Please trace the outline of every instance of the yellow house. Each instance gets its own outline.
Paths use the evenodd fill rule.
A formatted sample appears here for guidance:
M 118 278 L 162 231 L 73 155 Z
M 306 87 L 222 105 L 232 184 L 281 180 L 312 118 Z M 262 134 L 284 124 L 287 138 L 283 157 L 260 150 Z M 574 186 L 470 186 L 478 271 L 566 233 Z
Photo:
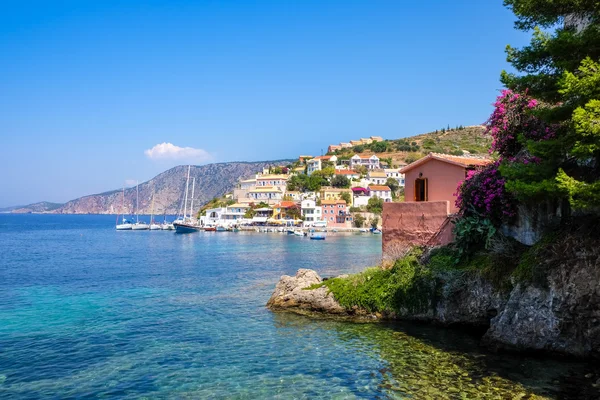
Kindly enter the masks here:
M 281 220 L 288 219 L 287 211 L 289 208 L 297 206 L 297 203 L 293 201 L 281 201 L 273 206 L 273 214 L 272 218 L 275 220 Z
M 351 196 L 349 197 L 352 198 L 352 193 L 351 189 L 340 188 L 326 187 L 322 187 L 319 194 L 320 194 L 320 199 L 323 200 L 340 200 L 341 198 L 342 193 L 347 193 Z

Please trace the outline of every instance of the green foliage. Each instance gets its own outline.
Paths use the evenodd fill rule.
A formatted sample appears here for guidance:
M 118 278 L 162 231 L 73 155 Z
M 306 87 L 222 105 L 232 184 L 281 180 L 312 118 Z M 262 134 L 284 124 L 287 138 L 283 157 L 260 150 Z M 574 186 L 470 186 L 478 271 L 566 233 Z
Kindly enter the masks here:
M 455 223 L 454 231 L 455 237 L 455 245 L 459 251 L 459 256 L 462 257 L 482 249 L 488 249 L 497 230 L 491 220 L 483 218 L 476 214 L 471 214 L 473 215 L 460 217 Z
M 379 217 L 375 216 L 376 217 L 371 218 L 369 222 L 372 229 L 377 229 L 379 222 Z
M 343 192 L 340 194 L 340 198 L 345 201 L 347 205 L 351 205 L 352 203 L 352 198 L 350 192 Z
M 322 171 L 317 171 L 310 176 L 304 174 L 300 174 L 292 176 L 288 181 L 287 186 L 287 190 L 289 191 L 312 192 L 320 190 L 321 187 L 328 184 L 328 182 L 323 176 L 323 174 L 316 174 Z
M 396 193 L 400 187 L 400 186 L 397 180 L 393 178 L 388 178 L 386 181 L 385 185 L 389 187 L 391 189 L 392 193 Z
M 374 142 L 368 145 L 373 152 L 378 153 L 386 152 L 388 147 L 388 143 L 386 141 L 383 141 L 379 142 Z
M 355 207 L 353 206 L 348 209 L 350 213 L 360 212 L 361 211 L 360 207 Z
M 349 188 L 350 186 L 350 181 L 346 176 L 342 175 L 335 175 L 331 180 L 331 186 L 335 187 L 336 188 Z
M 389 313 L 407 310 L 411 312 L 422 312 L 428 309 L 432 295 L 433 282 L 430 271 L 419 263 L 418 252 L 414 252 L 394 262 L 393 268 L 387 270 L 377 267 L 368 269 L 361 273 L 343 278 L 334 278 L 326 281 L 321 285 L 326 287 L 331 291 L 338 302 L 347 309 L 351 309 L 355 306 L 370 312 L 382 312 Z
M 369 212 L 376 214 L 381 214 L 383 209 L 383 199 L 378 198 L 377 196 L 373 196 L 368 200 L 367 207 L 366 207 Z
M 583 210 L 600 210 L 600 180 L 597 180 L 592 183 L 587 183 L 568 176 L 563 169 L 560 169 L 557 175 L 558 186 L 566 192 L 570 203 L 573 208 Z
M 418 160 L 424 156 L 420 153 L 409 153 L 405 158 L 405 162 L 408 164 L 412 163 Z
M 364 224 L 365 220 L 365 219 L 362 215 L 358 214 L 354 216 L 354 226 L 358 228 L 362 228 Z

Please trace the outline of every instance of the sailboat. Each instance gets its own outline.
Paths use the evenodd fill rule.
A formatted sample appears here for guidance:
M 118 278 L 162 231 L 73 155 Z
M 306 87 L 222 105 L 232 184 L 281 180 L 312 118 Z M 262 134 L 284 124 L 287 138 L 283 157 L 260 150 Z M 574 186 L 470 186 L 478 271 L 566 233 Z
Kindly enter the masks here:
M 149 229 L 149 225 L 143 222 L 139 222 L 139 191 L 138 184 L 136 181 L 136 221 L 134 225 L 133 223 L 132 230 L 147 230 Z
M 165 212 L 163 222 L 162 221 L 161 228 L 163 230 L 174 230 L 174 227 L 172 223 L 167 222 L 166 217 L 166 210 Z
M 154 195 L 153 193 L 152 200 L 151 213 L 150 226 L 150 230 L 161 230 L 161 225 L 155 222 L 154 219 Z
M 125 216 L 125 207 L 124 188 L 123 186 L 122 209 L 122 222 L 120 225 L 118 222 L 118 215 L 117 217 L 116 230 L 132 230 L 132 226 L 133 226 L 132 222 L 126 219 Z
M 192 192 L 190 208 L 190 215 L 188 218 L 187 211 L 187 200 L 188 196 L 189 184 L 190 170 L 191 166 L 188 166 L 188 170 L 186 182 L 186 188 L 184 204 L 184 209 L 183 218 L 175 221 L 173 223 L 176 233 L 189 233 L 198 232 L 202 229 L 198 223 L 198 221 L 191 216 L 193 212 L 193 202 L 194 194 L 195 178 L 193 178 L 192 187 Z

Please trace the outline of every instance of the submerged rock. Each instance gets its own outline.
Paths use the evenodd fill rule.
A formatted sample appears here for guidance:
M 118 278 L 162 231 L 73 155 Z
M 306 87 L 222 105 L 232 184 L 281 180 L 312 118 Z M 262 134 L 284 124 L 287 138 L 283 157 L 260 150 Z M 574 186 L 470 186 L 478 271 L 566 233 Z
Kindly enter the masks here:
M 322 287 L 310 290 L 305 289 L 311 286 L 319 284 L 323 282 L 322 278 L 313 270 L 307 269 L 299 269 L 294 277 L 283 275 L 277 284 L 274 292 L 267 303 L 267 307 L 273 310 L 284 309 L 301 313 L 310 312 L 319 312 L 335 314 L 345 314 L 346 310 L 336 301 L 332 293 L 330 293 L 328 288 Z

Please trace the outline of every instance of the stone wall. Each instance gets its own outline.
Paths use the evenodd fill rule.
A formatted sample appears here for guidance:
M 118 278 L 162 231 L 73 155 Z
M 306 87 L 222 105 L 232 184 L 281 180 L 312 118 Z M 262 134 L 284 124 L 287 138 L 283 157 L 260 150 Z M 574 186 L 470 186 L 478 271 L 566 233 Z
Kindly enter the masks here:
M 432 238 L 437 237 L 438 244 L 448 244 L 451 240 L 451 230 L 444 229 L 444 234 L 437 235 L 440 230 L 443 226 L 448 226 L 449 206 L 449 201 L 434 201 L 426 202 L 384 203 L 382 217 L 383 234 L 382 243 L 383 254 L 384 258 L 390 257 L 394 257 L 395 253 L 402 250 L 408 245 L 424 245 L 430 243 Z

